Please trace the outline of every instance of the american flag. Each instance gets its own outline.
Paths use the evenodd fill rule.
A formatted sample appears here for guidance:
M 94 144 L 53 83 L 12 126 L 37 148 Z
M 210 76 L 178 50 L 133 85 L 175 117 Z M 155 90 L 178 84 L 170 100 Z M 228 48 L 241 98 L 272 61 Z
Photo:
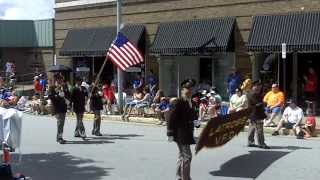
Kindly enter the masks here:
M 115 65 L 124 71 L 130 67 L 131 67 L 144 61 L 142 55 L 136 47 L 128 40 L 126 36 L 119 32 L 115 40 L 111 45 L 107 52 L 107 58 L 110 58 Z

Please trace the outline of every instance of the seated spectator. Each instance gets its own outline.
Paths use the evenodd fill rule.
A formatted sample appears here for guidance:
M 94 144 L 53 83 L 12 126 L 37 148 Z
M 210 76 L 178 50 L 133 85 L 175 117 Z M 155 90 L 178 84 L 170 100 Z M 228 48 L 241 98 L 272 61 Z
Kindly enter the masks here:
M 198 119 L 199 121 L 203 121 L 205 116 L 208 112 L 209 102 L 209 100 L 207 96 L 203 97 L 200 99 L 199 111 L 199 115 Z
M 264 97 L 263 101 L 267 104 L 267 106 L 265 110 L 268 117 L 268 119 L 265 119 L 264 124 L 265 127 L 270 126 L 272 123 L 273 125 L 275 124 L 273 121 L 277 115 L 279 115 L 284 104 L 285 98 L 284 93 L 279 90 L 279 88 L 278 84 L 273 84 L 272 86 L 272 90 L 267 93 Z
M 211 90 L 209 95 L 211 96 L 209 97 L 213 97 L 216 104 L 221 104 L 222 102 L 222 98 L 218 93 L 216 90 Z
M 153 97 L 153 101 L 151 105 L 151 107 L 155 112 L 155 110 L 159 105 L 161 101 L 161 97 L 162 99 L 164 97 L 164 93 L 163 90 L 158 90 L 154 98 Z
M 143 109 L 146 107 L 150 107 L 150 106 L 152 102 L 152 98 L 150 92 L 149 93 L 149 88 L 146 86 L 143 90 L 144 97 L 139 101 L 137 103 L 135 107 L 137 108 L 137 110 L 141 111 L 139 112 L 143 114 L 144 113 Z
M 34 79 L 34 92 L 35 94 L 39 94 L 39 96 L 42 92 L 42 87 L 40 83 L 39 77 L 37 76 L 35 76 Z
M 251 74 L 247 74 L 244 81 L 241 86 L 241 89 L 245 95 L 246 94 L 252 89 L 252 83 Z
M 216 91 L 212 90 L 211 90 L 209 94 L 207 94 L 207 96 L 209 99 L 208 112 L 209 118 L 212 118 L 217 116 L 221 109 L 222 98 Z
M 32 97 L 31 106 L 31 111 L 35 114 L 37 115 L 41 113 L 41 109 L 40 105 L 41 107 L 41 102 L 39 97 L 37 96 L 39 95 L 35 95 Z
M 316 136 L 315 132 L 316 128 L 316 118 L 311 108 L 309 108 L 308 110 L 307 108 L 306 115 L 307 115 L 306 119 L 306 123 L 304 127 L 304 129 L 305 137 L 307 138 L 311 137 Z
M 7 108 L 9 108 L 9 105 L 7 101 L 3 99 L 0 99 L 0 107 Z
M 170 115 L 172 112 L 177 103 L 178 99 L 179 98 L 173 97 L 175 98 L 170 98 L 169 103 L 168 111 L 164 114 L 166 123 L 168 122 Z
M 242 110 L 242 109 L 246 109 L 248 106 L 248 104 L 247 99 L 245 94 L 243 94 L 241 89 L 237 88 L 235 92 L 237 92 L 231 96 L 230 100 L 229 113 L 230 113 Z
M 158 125 L 162 125 L 165 124 L 166 121 L 165 116 L 166 118 L 166 113 L 170 112 L 169 111 L 169 102 L 167 98 L 163 97 L 162 96 L 161 101 L 159 105 L 155 110 L 155 111 L 157 114 L 159 118 L 159 122 Z
M 144 85 L 144 79 L 142 75 L 140 74 L 142 73 L 138 73 L 135 80 L 134 80 L 132 84 L 133 84 L 133 87 L 136 91 L 138 89 L 142 90 Z
M 28 101 L 28 97 L 26 96 L 21 96 L 17 103 L 17 104 L 16 108 L 21 111 L 27 110 L 26 109 L 26 105 Z
M 128 121 L 128 116 L 129 118 L 128 114 L 130 114 L 132 110 L 133 106 L 134 108 L 138 102 L 144 98 L 144 94 L 143 93 L 140 89 L 136 89 L 136 90 L 133 95 L 133 100 L 130 101 L 126 103 L 125 108 L 124 106 L 124 111 L 121 117 L 123 121 L 126 120 Z
M 293 129 L 295 134 L 297 137 L 298 138 L 303 138 L 303 133 L 301 128 L 301 124 L 304 116 L 303 111 L 301 108 L 296 105 L 295 101 L 291 100 L 289 102 L 289 106 L 285 108 L 282 118 L 279 123 L 276 129 L 272 134 L 274 136 L 280 135 L 279 134 L 279 130 L 283 127 L 285 127 L 287 129 Z
M 110 115 L 112 112 L 112 105 L 116 103 L 116 100 L 114 87 L 110 86 L 109 84 L 105 84 L 103 87 L 103 91 L 104 103 L 106 111 L 106 113 Z
M 7 103 L 8 101 L 9 106 L 16 106 L 18 101 L 18 96 L 16 95 L 16 91 L 12 91 L 10 96 L 7 98 Z

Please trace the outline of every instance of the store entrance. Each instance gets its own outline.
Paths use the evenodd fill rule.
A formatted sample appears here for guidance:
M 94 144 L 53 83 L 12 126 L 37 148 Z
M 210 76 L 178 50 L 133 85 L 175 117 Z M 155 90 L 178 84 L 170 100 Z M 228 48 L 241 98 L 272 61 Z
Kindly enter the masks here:
M 319 92 L 320 94 L 320 86 L 319 88 L 320 81 L 319 77 L 320 73 L 320 53 L 302 53 L 298 55 L 298 97 L 303 97 L 299 99 L 301 103 L 305 104 L 305 96 L 303 87 L 305 83 L 305 82 L 304 76 L 307 76 L 309 69 L 310 68 L 312 68 L 315 72 L 318 78 L 317 85 L 317 91 L 316 95 L 317 101 L 318 103 L 320 99 Z
M 103 70 L 101 75 L 100 76 L 100 83 L 104 82 L 111 83 L 111 82 L 114 78 L 114 66 L 110 59 L 108 60 Z M 91 70 L 95 69 L 94 70 L 94 76 L 95 78 L 98 74 L 105 60 L 105 57 L 95 57 L 94 60 L 94 69 L 92 64 L 91 66 Z
M 105 62 L 105 57 L 100 56 L 102 57 L 73 57 L 75 77 L 81 78 L 89 82 L 93 82 L 103 64 L 104 60 Z M 104 68 L 100 77 L 100 82 L 102 83 L 107 82 L 111 82 L 114 78 L 114 66 L 110 60 L 108 60 Z M 88 69 L 87 72 L 83 70 Z

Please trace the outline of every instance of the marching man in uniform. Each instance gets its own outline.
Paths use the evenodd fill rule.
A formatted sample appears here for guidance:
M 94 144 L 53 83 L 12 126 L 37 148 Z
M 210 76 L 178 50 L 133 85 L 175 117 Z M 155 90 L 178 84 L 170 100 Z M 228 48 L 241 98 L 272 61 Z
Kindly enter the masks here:
M 179 151 L 179 155 L 178 159 L 176 177 L 177 175 L 177 180 L 191 180 L 190 173 L 191 166 L 192 154 L 190 147 L 191 144 L 195 144 L 194 136 L 193 135 L 194 129 L 194 125 L 193 120 L 197 119 L 195 110 L 195 106 L 192 102 L 191 97 L 192 99 L 192 89 L 193 83 L 189 81 L 182 84 L 181 97 L 177 99 L 176 103 L 174 106 L 169 118 L 167 129 L 168 141 L 176 141 Z
M 85 127 L 84 129 L 83 120 L 84 113 L 85 111 L 86 99 L 88 95 L 87 94 L 85 87 L 81 86 L 82 82 L 82 80 L 77 78 L 75 86 L 72 91 L 71 94 L 71 101 L 73 109 L 73 110 L 76 114 L 77 123 L 74 135 L 76 137 L 86 138 Z
M 92 135 L 98 136 L 102 136 L 101 131 L 100 133 L 101 119 L 101 110 L 103 110 L 103 104 L 102 99 L 103 93 L 97 88 L 99 87 L 93 86 L 92 94 L 90 100 L 90 107 L 94 114 L 94 122 L 93 126 Z
M 63 131 L 65 120 L 67 109 L 67 103 L 70 101 L 67 99 L 69 96 L 69 92 L 65 85 L 64 86 L 63 78 L 59 77 L 61 78 L 56 78 L 56 85 L 50 85 L 49 90 L 49 98 L 51 101 L 53 106 L 53 110 L 56 118 L 57 120 L 57 135 L 56 139 L 58 143 L 63 144 L 66 142 L 63 138 Z
M 248 103 L 250 110 L 251 108 L 251 112 L 249 115 L 249 122 L 248 143 L 248 147 L 257 147 L 265 149 L 270 149 L 270 147 L 265 144 L 264 134 L 263 129 L 263 119 L 267 117 L 266 116 L 264 111 L 264 107 L 262 91 L 262 85 L 260 81 L 255 81 L 253 84 L 252 90 L 247 94 Z M 257 132 L 258 145 L 255 144 L 254 135 L 255 137 L 255 132 Z

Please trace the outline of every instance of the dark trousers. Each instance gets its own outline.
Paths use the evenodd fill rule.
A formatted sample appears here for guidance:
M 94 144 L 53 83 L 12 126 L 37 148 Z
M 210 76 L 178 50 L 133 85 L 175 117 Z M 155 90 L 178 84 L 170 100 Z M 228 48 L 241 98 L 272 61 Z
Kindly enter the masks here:
M 83 123 L 83 114 L 85 113 L 76 113 L 77 122 L 75 132 L 75 136 L 79 136 L 84 137 L 86 136 L 85 131 L 85 129 Z
M 101 117 L 101 111 L 99 110 L 95 110 L 94 113 L 94 122 L 93 127 L 92 134 L 100 133 Z
M 179 180 L 191 180 L 190 174 L 192 155 L 191 150 L 189 145 L 176 144 L 178 145 L 179 153 L 177 164 L 176 179 Z
M 65 121 L 66 113 L 57 113 L 55 116 L 57 120 L 57 142 L 58 140 L 63 138 L 63 132 Z
M 263 124 L 263 120 L 259 120 L 253 121 L 254 120 L 249 120 L 249 124 L 248 139 L 248 144 L 255 144 L 255 140 L 254 139 L 255 133 L 257 134 L 258 142 L 259 145 L 265 145 L 264 139 Z

